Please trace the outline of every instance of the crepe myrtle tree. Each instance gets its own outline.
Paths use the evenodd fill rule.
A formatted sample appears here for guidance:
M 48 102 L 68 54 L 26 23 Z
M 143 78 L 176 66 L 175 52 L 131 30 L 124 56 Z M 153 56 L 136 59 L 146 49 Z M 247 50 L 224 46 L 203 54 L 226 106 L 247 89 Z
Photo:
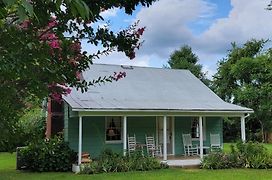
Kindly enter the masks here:
M 71 91 L 70 87 L 74 87 L 84 92 L 92 85 L 109 81 L 116 81 L 125 76 L 125 72 L 113 72 L 107 76 L 98 78 L 88 82 L 81 78 L 81 73 L 90 67 L 93 60 L 114 51 L 123 52 L 130 59 L 135 59 L 135 50 L 139 48 L 141 44 L 140 38 L 146 28 L 138 27 L 137 22 L 126 29 L 115 32 L 109 28 L 95 28 L 94 23 L 104 21 L 101 12 L 114 8 L 123 9 L 127 15 L 131 15 L 137 5 L 147 6 L 151 5 L 154 0 L 123 0 L 121 1 L 113 0 L 12 0 L 0 0 L 0 91 L 0 115 L 1 113 L 0 128 L 6 130 L 5 134 L 12 134 L 15 128 L 16 120 L 31 99 L 36 98 L 40 99 L 48 96 L 60 102 L 62 95 L 68 95 Z M 81 42 L 83 39 L 88 41 L 90 50 L 99 48 L 95 53 L 89 54 L 81 49 Z

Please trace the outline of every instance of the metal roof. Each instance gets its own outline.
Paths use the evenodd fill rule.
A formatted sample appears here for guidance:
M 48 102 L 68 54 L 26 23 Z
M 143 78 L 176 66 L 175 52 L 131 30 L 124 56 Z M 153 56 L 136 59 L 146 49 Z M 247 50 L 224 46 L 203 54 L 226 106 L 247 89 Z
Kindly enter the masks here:
M 252 112 L 252 109 L 247 108 L 225 102 L 220 98 L 188 70 L 179 70 L 159 68 L 113 65 L 97 64 L 93 64 L 88 71 L 82 74 L 86 81 L 96 79 L 101 76 L 106 76 L 113 75 L 114 72 L 126 72 L 126 77 L 116 82 L 108 82 L 104 84 L 93 86 L 85 93 L 73 89 L 70 95 L 64 97 L 64 100 L 71 106 L 73 110 L 81 111 L 108 110 L 140 110 L 183 111 L 203 111 Z

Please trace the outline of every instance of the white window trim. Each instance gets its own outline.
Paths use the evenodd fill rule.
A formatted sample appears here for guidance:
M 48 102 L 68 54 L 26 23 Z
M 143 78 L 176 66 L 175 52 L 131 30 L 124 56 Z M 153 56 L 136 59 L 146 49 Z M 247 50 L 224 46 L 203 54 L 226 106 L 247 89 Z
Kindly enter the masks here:
M 206 141 L 206 117 L 203 117 L 203 141 Z M 192 138 L 192 141 L 199 141 L 199 138 Z M 192 124 L 192 120 L 193 120 L 192 118 L 191 122 Z
M 122 126 L 123 118 L 120 116 L 106 116 L 105 119 L 104 123 L 105 121 L 105 123 L 104 138 L 105 136 L 105 144 L 122 144 L 123 142 L 123 130 Z M 120 117 L 121 121 L 120 129 L 121 133 L 121 139 L 119 140 L 106 140 L 106 134 L 107 124 L 107 120 L 112 118 L 113 117 Z

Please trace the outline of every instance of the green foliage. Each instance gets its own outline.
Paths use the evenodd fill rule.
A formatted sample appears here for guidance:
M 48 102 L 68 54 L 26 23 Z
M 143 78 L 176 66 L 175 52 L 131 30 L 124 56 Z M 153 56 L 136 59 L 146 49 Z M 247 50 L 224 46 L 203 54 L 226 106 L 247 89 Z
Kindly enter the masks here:
M 254 137 L 256 133 L 261 132 L 263 141 L 264 139 L 264 133 L 272 130 L 272 80 L 272 61 L 271 56 L 272 52 L 271 49 L 263 51 L 266 41 L 262 40 L 250 40 L 241 47 L 237 47 L 235 43 L 226 58 L 220 61 L 218 71 L 214 76 L 213 87 L 214 91 L 222 98 L 227 101 L 254 109 L 254 114 L 247 118 L 247 125 L 252 132 L 248 132 L 250 137 Z M 234 120 L 227 121 L 224 125 L 231 126 L 231 123 L 239 123 Z M 228 126 L 227 129 L 231 129 Z
M 118 172 L 139 171 L 145 171 L 159 169 L 163 168 L 167 168 L 167 166 L 163 164 L 160 164 L 158 160 L 155 158 L 147 156 L 143 156 L 141 152 L 137 152 L 130 156 L 124 156 L 120 154 L 116 153 L 109 149 L 105 149 L 101 154 L 98 159 L 88 164 L 85 164 L 81 166 L 80 174 L 93 174 L 105 172 Z
M 97 22 L 104 23 L 104 19 L 99 15 L 104 11 L 113 8 L 119 8 L 124 10 L 129 16 L 133 12 L 138 4 L 145 6 L 151 5 L 154 0 L 116 1 L 99 1 L 95 2 L 88 0 L 41 0 L 0 0 L 0 70 L 0 97 L 1 101 L 0 106 L 0 112 L 1 116 L 0 127 L 3 131 L 0 137 L 0 146 L 2 146 L 2 142 L 12 142 L 17 140 L 12 137 L 16 137 L 19 119 L 23 114 L 28 103 L 35 99 L 42 99 L 49 96 L 53 93 L 62 94 L 66 94 L 62 89 L 52 85 L 62 84 L 79 89 L 84 92 L 92 85 L 103 82 L 112 81 L 111 75 L 88 81 L 79 79 L 77 75 L 90 67 L 93 60 L 99 58 L 103 55 L 107 55 L 114 51 L 122 52 L 131 59 L 135 57 L 135 51 L 141 45 L 140 38 L 144 29 L 133 25 L 123 30 L 116 32 L 109 28 L 91 27 Z M 84 38 L 89 44 L 89 49 L 98 49 L 95 53 L 88 53 L 81 50 L 80 42 Z
M 50 171 L 71 171 L 72 165 L 74 162 L 75 164 L 76 157 L 76 153 L 72 150 L 71 150 L 66 142 L 64 142 L 63 138 L 60 136 L 55 136 L 55 137 L 48 140 L 47 139 L 41 140 L 34 142 L 29 145 L 24 149 L 21 150 L 21 158 L 27 170 L 43 172 Z
M 237 143 L 236 148 L 237 146 L 237 152 L 233 148 L 232 152 L 237 153 L 242 157 L 245 159 L 245 163 L 244 166 L 248 168 L 262 169 L 267 168 L 272 168 L 272 158 L 271 154 L 269 154 L 267 149 L 261 144 L 257 143 L 250 142 L 246 143 Z
M 192 52 L 192 48 L 190 46 L 187 45 L 183 46 L 178 50 L 174 51 L 170 56 L 168 63 L 171 69 L 187 69 L 191 71 L 194 75 L 206 84 L 208 85 L 209 83 L 208 79 L 205 77 L 205 73 L 202 72 L 202 65 L 198 64 L 198 59 L 197 55 Z
M 20 118 L 18 123 L 20 128 L 21 133 L 20 142 L 22 143 L 21 146 L 26 145 L 34 141 L 43 139 L 45 137 L 45 133 L 46 121 L 45 112 L 39 107 L 33 107 L 31 108 L 26 110 L 23 116 Z
M 263 169 L 272 168 L 272 157 L 271 155 L 263 145 L 256 143 L 250 142 L 248 143 L 237 143 L 235 148 L 232 144 L 231 148 L 231 152 L 229 153 L 212 153 L 207 156 L 204 157 L 202 162 L 201 163 L 201 168 L 208 169 L 217 169 L 238 168 L 244 168 Z
M 39 139 L 43 139 L 45 135 L 45 118 L 42 114 L 41 110 L 38 106 L 34 105 L 34 107 L 30 107 L 24 111 L 24 114 L 20 117 L 18 122 L 14 122 L 13 126 L 13 131 L 6 137 L 8 138 L 2 139 L 0 137 L 0 152 L 11 151 L 15 151 L 16 147 L 19 147 L 28 145 L 29 143 Z

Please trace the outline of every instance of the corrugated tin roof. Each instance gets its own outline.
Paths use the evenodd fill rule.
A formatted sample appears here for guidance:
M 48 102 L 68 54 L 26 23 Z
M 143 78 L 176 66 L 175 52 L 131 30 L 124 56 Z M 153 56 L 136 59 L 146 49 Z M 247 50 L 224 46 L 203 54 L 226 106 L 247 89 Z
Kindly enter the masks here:
M 93 64 L 90 69 L 83 74 L 83 76 L 87 81 L 89 80 L 96 79 L 101 76 L 107 76 L 111 75 L 115 72 L 126 72 L 126 77 L 116 82 L 102 84 L 91 87 L 86 93 L 82 93 L 73 89 L 71 94 L 63 98 L 73 109 L 102 110 L 161 110 L 166 111 L 170 110 L 187 111 L 235 111 L 244 112 L 253 111 L 250 109 L 225 102 L 207 87 L 188 70 L 178 70 L 157 68 L 139 67 L 124 68 L 124 66 L 116 65 Z

